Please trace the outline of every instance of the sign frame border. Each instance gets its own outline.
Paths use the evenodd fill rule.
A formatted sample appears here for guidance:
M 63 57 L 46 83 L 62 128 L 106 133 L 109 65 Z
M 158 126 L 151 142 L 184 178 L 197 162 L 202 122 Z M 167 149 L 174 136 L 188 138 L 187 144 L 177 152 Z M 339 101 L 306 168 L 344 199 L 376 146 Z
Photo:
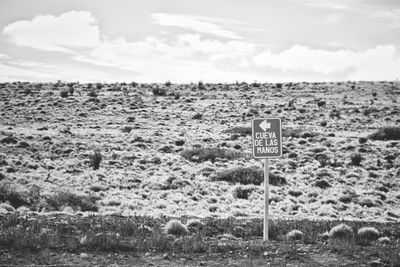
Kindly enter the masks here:
M 264 118 L 253 118 L 252 121 L 252 154 L 253 158 L 258 159 L 272 159 L 281 158 L 283 155 L 282 147 L 283 149 L 282 128 L 282 119 L 278 117 L 268 117 Z M 264 157 L 266 156 L 258 157 L 260 156 L 255 156 L 255 148 L 254 141 L 255 143 L 254 136 L 254 121 L 257 120 L 261 120 L 271 119 L 275 119 L 279 120 L 280 126 L 280 141 L 281 139 L 280 146 L 280 155 L 274 156 L 270 156 Z

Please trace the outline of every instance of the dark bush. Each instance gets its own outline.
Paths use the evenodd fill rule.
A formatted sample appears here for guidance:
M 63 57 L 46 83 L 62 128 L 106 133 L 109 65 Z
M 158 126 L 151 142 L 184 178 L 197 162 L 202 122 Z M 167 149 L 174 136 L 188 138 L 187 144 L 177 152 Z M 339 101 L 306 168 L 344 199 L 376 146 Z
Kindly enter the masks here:
M 33 185 L 29 186 L 25 186 L 20 184 L 16 184 L 7 179 L 3 179 L 5 180 L 0 181 L 0 202 L 4 202 L 8 201 L 13 207 L 17 208 L 21 206 L 30 206 L 38 203 L 40 196 L 40 187 Z
M 155 87 L 153 89 L 152 87 L 152 92 L 154 96 L 166 96 L 167 94 L 167 90 L 165 88 Z
M 90 97 L 96 98 L 98 95 L 96 92 L 96 91 L 93 90 L 89 92 L 88 95 Z
M 319 133 L 313 132 L 307 131 L 309 130 L 297 129 L 282 129 L 282 137 L 290 137 L 299 138 L 304 136 L 309 137 L 315 137 L 319 135 Z
M 400 127 L 385 127 L 378 130 L 374 133 L 368 136 L 369 139 L 374 140 L 400 140 Z
M 96 150 L 91 156 L 90 154 L 90 166 L 95 170 L 99 169 L 100 164 L 102 160 L 102 153 L 101 155 L 100 151 Z
M 254 188 L 248 188 L 240 186 L 239 186 L 235 188 L 233 192 L 233 196 L 236 198 L 244 199 L 248 199 L 251 194 L 254 190 Z
M 69 91 L 65 90 L 61 90 L 63 91 L 60 91 L 60 96 L 63 98 L 67 98 L 69 94 Z
M 361 154 L 359 153 L 355 153 L 351 155 L 351 161 L 352 165 L 357 166 L 359 166 L 362 160 L 363 159 Z
M 192 148 L 194 149 L 189 149 L 182 151 L 181 156 L 190 161 L 200 163 L 208 160 L 214 163 L 217 158 L 221 158 L 230 160 L 235 159 L 241 157 L 243 157 L 243 154 L 239 152 L 231 150 L 218 148 Z
M 250 127 L 241 126 L 237 126 L 223 131 L 223 133 L 227 133 L 238 134 L 242 136 L 251 135 L 252 133 L 252 128 Z
M 330 187 L 331 187 L 330 183 L 323 179 L 321 180 L 317 180 L 314 184 L 315 187 L 318 187 L 324 189 Z
M 241 167 L 237 168 L 224 171 L 217 173 L 215 177 L 213 177 L 213 181 L 226 181 L 230 183 L 250 184 L 259 185 L 264 181 L 264 174 L 263 170 L 259 169 L 256 167 Z M 287 183 L 286 179 L 276 174 L 269 172 L 269 184 L 276 185 L 283 185 Z

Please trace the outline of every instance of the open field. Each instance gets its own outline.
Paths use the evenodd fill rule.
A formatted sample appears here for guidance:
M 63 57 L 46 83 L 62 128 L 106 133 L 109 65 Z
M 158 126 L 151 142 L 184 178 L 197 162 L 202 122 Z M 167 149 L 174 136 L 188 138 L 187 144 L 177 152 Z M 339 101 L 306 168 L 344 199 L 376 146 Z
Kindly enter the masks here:
M 65 258 L 74 257 L 84 262 L 79 253 L 101 251 L 127 253 L 126 258 L 142 259 L 145 265 L 150 257 L 156 265 L 168 263 L 174 253 L 174 264 L 190 253 L 193 260 L 186 260 L 180 265 L 220 265 L 229 263 L 217 255 L 232 254 L 233 264 L 255 266 L 283 261 L 293 264 L 344 264 L 358 266 L 379 260 L 378 264 L 398 264 L 400 208 L 400 82 L 346 82 L 342 83 L 230 84 L 92 84 L 57 84 L 0 83 L 0 205 L 2 261 L 11 264 L 21 248 L 29 248 L 36 257 L 43 257 L 50 261 L 65 252 Z M 251 156 L 251 119 L 257 117 L 281 117 L 283 126 L 283 159 L 271 160 L 270 205 L 272 244 L 261 243 L 263 202 L 262 163 Z M 360 244 L 357 235 L 349 241 L 352 249 L 323 238 L 322 234 L 344 220 L 356 233 L 362 226 L 375 226 L 381 237 L 390 237 L 387 243 Z M 162 230 L 172 216 L 187 223 L 187 218 L 199 218 L 203 227 L 183 236 L 166 235 Z M 300 241 L 284 241 L 287 233 L 296 229 L 304 233 Z M 19 257 L 20 264 L 29 263 L 30 258 Z M 89 241 L 81 241 L 86 235 Z M 100 241 L 92 238 L 100 235 Z

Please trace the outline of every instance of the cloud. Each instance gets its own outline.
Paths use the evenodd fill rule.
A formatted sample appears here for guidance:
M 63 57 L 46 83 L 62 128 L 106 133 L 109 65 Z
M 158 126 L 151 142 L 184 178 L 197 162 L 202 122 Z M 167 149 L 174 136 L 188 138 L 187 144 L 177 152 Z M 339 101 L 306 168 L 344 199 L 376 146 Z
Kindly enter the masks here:
M 274 55 L 269 49 L 253 57 L 253 62 L 258 66 L 267 66 L 285 71 L 306 71 L 327 74 L 346 71 L 346 69 L 350 71 L 348 79 L 355 80 L 361 79 L 386 80 L 398 79 L 399 75 L 396 70 L 400 69 L 400 59 L 396 54 L 396 47 L 393 45 L 380 45 L 376 47 L 362 51 L 354 51 L 343 49 L 335 51 L 329 51 L 317 49 L 313 49 L 305 46 L 295 45 L 290 48 Z
M 186 82 L 195 81 L 202 79 L 207 80 L 212 79 L 216 81 L 221 81 L 231 75 L 233 65 L 239 68 L 245 68 L 251 63 L 250 56 L 255 50 L 255 46 L 249 42 L 235 40 L 225 41 L 220 41 L 212 39 L 203 39 L 200 34 L 181 34 L 170 40 L 149 36 L 141 41 L 133 42 L 129 42 L 123 38 L 119 38 L 105 42 L 95 48 L 87 55 L 74 56 L 75 60 L 88 63 L 99 66 L 103 66 L 116 67 L 127 70 L 133 70 L 137 72 L 143 73 L 142 78 L 150 80 L 163 81 L 170 80 Z
M 57 17 L 50 15 L 40 15 L 29 21 L 25 20 L 16 22 L 8 25 L 3 29 L 2 33 L 12 39 L 17 46 L 22 46 L 35 48 L 40 50 L 72 53 L 71 48 L 78 47 L 92 47 L 98 45 L 100 41 L 100 34 L 96 19 L 92 16 L 90 12 L 82 11 L 70 11 L 72 12 L 64 13 Z
M 211 18 L 196 16 L 180 15 L 174 14 L 156 13 L 151 15 L 155 19 L 157 24 L 165 26 L 171 26 L 180 27 L 185 29 L 189 29 L 201 33 L 210 34 L 215 36 L 227 38 L 232 39 L 243 39 L 234 32 L 228 30 L 217 24 L 210 22 L 220 21 L 222 20 L 216 20 Z
M 17 80 L 22 81 L 54 80 L 56 80 L 56 76 L 54 75 L 54 71 L 47 65 L 42 63 L 30 62 L 26 61 L 16 60 L 5 54 L 0 54 L 0 80 L 5 81 L 13 81 Z

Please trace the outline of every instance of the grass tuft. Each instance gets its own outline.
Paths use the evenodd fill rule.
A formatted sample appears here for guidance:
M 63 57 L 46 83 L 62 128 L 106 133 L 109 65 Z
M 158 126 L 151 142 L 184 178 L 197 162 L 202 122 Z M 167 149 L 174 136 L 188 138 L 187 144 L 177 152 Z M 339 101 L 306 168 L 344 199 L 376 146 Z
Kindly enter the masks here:
M 289 241 L 293 241 L 298 240 L 300 241 L 304 239 L 304 233 L 302 231 L 298 230 L 293 230 L 289 232 L 286 235 L 286 239 Z
M 376 228 L 372 227 L 363 227 L 359 229 L 357 233 L 360 243 L 366 245 L 372 242 L 372 241 L 376 241 L 379 238 L 380 234 L 378 230 Z
M 177 235 L 179 236 L 188 234 L 189 232 L 186 226 L 183 224 L 178 220 L 170 220 L 166 225 L 164 229 L 164 233 L 166 234 Z
M 350 241 L 353 237 L 353 231 L 351 227 L 347 225 L 342 223 L 332 228 L 329 233 L 329 236 L 331 240 L 346 241 Z

